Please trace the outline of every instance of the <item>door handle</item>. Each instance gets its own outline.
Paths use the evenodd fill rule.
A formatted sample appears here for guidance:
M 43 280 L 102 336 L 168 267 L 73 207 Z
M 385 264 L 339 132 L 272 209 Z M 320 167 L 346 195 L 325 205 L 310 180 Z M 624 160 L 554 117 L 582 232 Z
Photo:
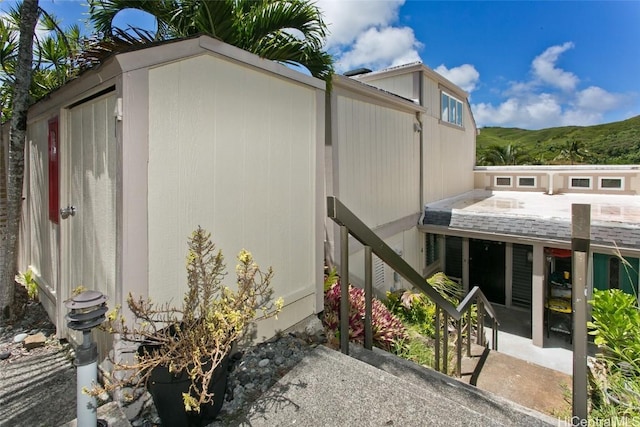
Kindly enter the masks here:
M 70 205 L 65 208 L 60 209 L 60 214 L 62 219 L 66 219 L 70 216 L 74 216 L 76 212 L 76 210 L 75 206 L 71 205 Z

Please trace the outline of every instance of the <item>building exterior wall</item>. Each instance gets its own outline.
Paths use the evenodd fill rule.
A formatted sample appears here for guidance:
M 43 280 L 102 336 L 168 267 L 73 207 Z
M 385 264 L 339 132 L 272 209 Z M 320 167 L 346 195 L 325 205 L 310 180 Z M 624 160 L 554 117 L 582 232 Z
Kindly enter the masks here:
M 472 190 L 474 186 L 475 144 L 477 129 L 467 98 L 468 94 L 440 75 L 422 64 L 414 64 L 362 75 L 355 77 L 359 80 L 419 103 L 424 109 L 420 117 L 422 132 L 422 190 L 421 199 L 423 204 L 449 197 Z M 447 123 L 441 119 L 441 104 L 443 91 L 453 96 L 462 102 L 463 112 L 462 126 Z
M 420 131 L 418 118 L 423 109 L 410 101 L 337 75 L 333 82 L 333 88 L 329 103 L 331 118 L 326 150 L 328 170 L 325 183 L 327 194 L 335 196 L 362 221 L 419 272 L 419 258 L 416 254 L 420 247 L 417 241 L 417 224 L 420 211 Z M 361 245 L 353 240 L 349 247 L 351 281 L 358 286 L 364 283 L 364 253 Z M 397 286 L 404 286 L 401 279 L 393 277 L 392 272 L 377 260 L 373 268 L 377 271 L 377 288 L 380 293 Z M 328 236 L 334 251 L 334 261 L 339 262 L 339 228 L 330 222 Z M 407 83 L 401 76 L 394 84 L 402 85 Z M 386 82 L 393 86 L 392 79 Z
M 637 166 L 618 166 L 612 165 L 592 166 L 578 165 L 580 166 L 501 166 L 477 167 L 474 172 L 474 182 L 475 188 L 479 189 L 513 191 L 526 191 L 545 192 L 549 194 L 568 193 L 586 193 L 620 195 L 633 195 L 640 194 L 640 171 Z M 573 178 L 582 179 L 589 179 L 589 188 L 577 188 L 572 186 L 571 182 Z M 603 185 L 603 180 L 613 180 L 619 182 L 619 188 L 608 188 Z M 520 180 L 534 178 L 534 186 L 524 186 L 520 184 Z M 500 184 L 499 179 L 503 182 L 509 181 L 508 185 Z
M 55 298 L 59 269 L 59 226 L 49 220 L 49 187 L 48 164 L 49 159 L 48 146 L 48 120 L 44 118 L 29 124 L 28 128 L 25 171 L 25 181 L 24 202 L 22 214 L 20 248 L 18 266 L 19 271 L 23 272 L 30 268 L 34 271 L 42 291 L 41 298 L 43 305 L 52 318 L 55 314 Z
M 348 96 L 338 95 L 335 107 L 338 118 L 333 146 L 338 157 L 338 186 L 333 189 L 342 202 L 370 227 L 374 228 L 420 212 L 419 193 L 419 136 L 414 130 L 415 114 L 374 104 Z
M 420 75 L 419 71 L 409 72 L 410 73 L 397 74 L 389 76 L 376 78 L 372 80 L 368 80 L 366 74 L 363 80 L 376 87 L 389 92 L 413 101 L 419 104 L 420 99 L 419 84 L 417 81 Z
M 427 203 L 446 198 L 472 190 L 474 186 L 473 170 L 475 163 L 475 141 L 477 130 L 465 93 L 451 84 L 444 84 L 432 78 L 430 73 L 424 73 L 423 90 L 423 103 L 427 111 L 423 125 L 424 151 L 423 155 L 424 169 L 424 188 L 423 201 Z M 441 121 L 441 96 L 442 90 L 457 97 L 462 101 L 463 111 L 462 127 Z
M 322 243 L 320 210 L 322 179 L 318 180 L 318 169 L 323 166 L 322 141 L 317 132 L 324 129 L 324 92 L 218 57 L 203 55 L 152 68 L 149 72 L 149 163 L 148 168 L 149 296 L 156 301 L 180 300 L 185 289 L 186 274 L 184 264 L 187 237 L 198 225 L 210 231 L 213 240 L 226 256 L 228 270 L 233 277 L 236 254 L 244 248 L 252 252 L 256 261 L 264 268 L 272 266 L 275 272 L 273 283 L 275 295 L 283 297 L 290 310 L 297 301 L 302 304 L 290 318 L 299 320 L 317 311 L 315 294 L 321 267 Z

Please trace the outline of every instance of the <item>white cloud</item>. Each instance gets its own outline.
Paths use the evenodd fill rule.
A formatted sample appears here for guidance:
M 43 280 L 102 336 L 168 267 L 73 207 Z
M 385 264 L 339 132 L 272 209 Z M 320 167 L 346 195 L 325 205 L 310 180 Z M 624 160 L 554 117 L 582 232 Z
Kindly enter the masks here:
M 579 91 L 576 95 L 576 99 L 575 103 L 576 107 L 582 110 L 587 110 L 601 112 L 611 110 L 619 107 L 625 101 L 625 97 L 621 95 L 607 92 L 606 90 L 596 86 L 591 86 L 586 89 Z
M 433 70 L 440 74 L 469 93 L 475 89 L 479 81 L 480 75 L 473 65 L 469 64 L 464 64 L 460 66 L 449 69 L 443 64 L 440 65 Z
M 337 70 L 347 70 L 358 67 L 364 66 L 376 69 L 419 61 L 420 57 L 417 50 L 422 46 L 416 39 L 412 29 L 407 27 L 400 28 L 390 27 L 380 29 L 371 28 L 360 35 L 358 37 L 350 50 L 343 53 L 339 58 L 336 65 Z
M 540 55 L 535 58 L 532 63 L 532 69 L 535 76 L 542 82 L 564 90 L 573 90 L 580 81 L 575 74 L 568 72 L 556 67 L 556 63 L 561 54 L 574 47 L 573 42 L 566 42 L 559 46 L 553 46 L 548 48 Z
M 580 79 L 574 73 L 560 69 L 556 65 L 561 54 L 574 47 L 573 43 L 567 42 L 561 45 L 551 46 L 540 55 L 534 58 L 531 65 L 532 77 L 529 81 L 519 82 L 510 82 L 507 89 L 501 94 L 505 99 L 496 105 L 489 103 L 472 104 L 475 119 L 479 126 L 496 126 L 519 127 L 527 129 L 536 129 L 559 126 L 574 125 L 590 125 L 602 123 L 605 113 L 621 107 L 627 102 L 628 96 L 609 92 L 597 86 L 591 86 L 584 89 L 578 89 Z
M 526 129 L 547 127 L 551 123 L 555 123 L 550 126 L 559 125 L 562 112 L 562 106 L 555 97 L 547 93 L 540 93 L 542 94 L 521 99 L 513 97 L 496 106 L 486 103 L 475 104 L 472 106 L 476 122 L 482 126 L 486 125 L 515 127 L 528 128 Z
M 336 71 L 343 72 L 354 68 L 365 67 L 379 69 L 391 66 L 400 65 L 421 60 L 419 53 L 422 45 L 415 37 L 413 29 L 406 27 L 398 27 L 393 25 L 398 21 L 398 13 L 405 0 L 372 1 L 332 0 L 320 0 L 316 4 L 323 13 L 330 32 L 326 42 L 326 50 L 333 55 L 336 61 Z
M 350 44 L 356 40 L 361 33 L 372 27 L 383 27 L 388 26 L 397 21 L 400 7 L 404 4 L 404 0 L 374 1 L 319 0 L 316 4 L 322 11 L 329 28 L 330 33 L 326 45 L 329 49 Z

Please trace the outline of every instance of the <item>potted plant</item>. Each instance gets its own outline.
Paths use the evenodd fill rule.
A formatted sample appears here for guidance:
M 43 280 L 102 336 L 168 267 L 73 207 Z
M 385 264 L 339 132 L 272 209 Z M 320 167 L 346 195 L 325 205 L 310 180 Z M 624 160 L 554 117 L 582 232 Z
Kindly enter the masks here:
M 258 268 L 249 252 L 243 250 L 238 254 L 237 283 L 233 288 L 223 285 L 222 281 L 226 274 L 223 255 L 211 241 L 209 233 L 199 227 L 192 234 L 188 242 L 187 269 L 187 288 L 182 305 L 158 304 L 147 298 L 135 298 L 130 294 L 127 300 L 128 307 L 133 316 L 132 322 L 127 321 L 118 307 L 108 314 L 105 326 L 109 332 L 119 334 L 120 339 L 137 347 L 132 362 L 112 361 L 117 375 L 112 375 L 109 383 L 95 393 L 125 387 L 132 387 L 134 393 L 127 393 L 128 398 L 135 398 L 146 385 L 152 395 L 163 426 L 200 425 L 212 421 L 220 410 L 225 394 L 228 358 L 234 344 L 241 338 L 247 327 L 256 317 L 258 310 L 265 317 L 276 316 L 283 306 L 282 298 L 273 302 L 270 283 L 273 276 L 271 267 L 265 273 Z

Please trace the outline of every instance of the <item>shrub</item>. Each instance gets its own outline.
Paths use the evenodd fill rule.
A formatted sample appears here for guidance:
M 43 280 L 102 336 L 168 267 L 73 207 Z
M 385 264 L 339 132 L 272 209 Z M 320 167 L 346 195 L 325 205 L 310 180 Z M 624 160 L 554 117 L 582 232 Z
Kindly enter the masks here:
M 396 351 L 403 341 L 408 338 L 405 327 L 399 319 L 390 312 L 380 300 L 374 298 L 372 302 L 372 317 L 373 345 L 388 351 Z M 364 290 L 349 285 L 349 300 L 350 304 L 349 319 L 349 340 L 356 343 L 363 344 L 364 340 L 365 295 Z M 329 288 L 325 295 L 325 307 L 323 319 L 324 325 L 328 332 L 328 336 L 332 336 L 339 340 L 339 316 L 341 295 L 340 288 L 340 279 Z
M 189 393 L 183 394 L 185 410 L 199 412 L 201 405 L 212 402 L 213 394 L 208 390 L 216 368 L 230 352 L 234 343 L 242 337 L 248 326 L 258 316 L 265 318 L 275 316 L 281 311 L 284 301 L 280 298 L 274 301 L 271 283 L 273 272 L 270 267 L 265 273 L 258 266 L 249 252 L 242 250 L 237 258 L 235 286 L 231 287 L 225 286 L 222 281 L 226 274 L 223 254 L 211 240 L 211 234 L 199 226 L 192 234 L 188 242 L 187 264 L 187 286 L 182 305 L 177 306 L 170 303 L 160 304 L 143 297 L 128 296 L 127 305 L 133 316 L 129 323 L 118 306 L 108 313 L 105 327 L 108 332 L 118 334 L 124 342 L 142 346 L 133 363 L 119 360 L 112 360 L 115 370 L 120 371 L 121 376 L 112 376 L 112 381 L 104 387 L 109 391 L 122 387 L 132 386 L 139 393 L 148 382 L 155 367 L 167 367 L 172 375 L 187 372 L 191 381 Z M 89 393 L 97 395 L 103 391 L 102 387 L 97 387 Z
M 588 302 L 592 305 L 592 315 L 593 321 L 588 323 L 590 330 L 589 334 L 594 336 L 594 343 L 603 350 L 602 357 L 616 365 L 622 362 L 631 365 L 636 375 L 640 375 L 640 334 L 640 313 L 635 296 L 625 293 L 619 289 L 605 290 L 594 289 L 594 299 Z
M 397 292 L 388 292 L 386 304 L 393 314 L 415 327 L 423 335 L 433 338 L 435 335 L 435 323 L 436 305 L 428 296 L 420 291 L 416 292 L 409 290 L 404 290 Z M 427 279 L 427 283 L 433 287 L 441 296 L 457 307 L 463 294 L 461 286 L 443 273 L 439 272 Z M 473 320 L 475 323 L 476 310 L 476 306 L 471 307 Z M 464 325 L 467 321 L 466 315 L 462 320 Z

